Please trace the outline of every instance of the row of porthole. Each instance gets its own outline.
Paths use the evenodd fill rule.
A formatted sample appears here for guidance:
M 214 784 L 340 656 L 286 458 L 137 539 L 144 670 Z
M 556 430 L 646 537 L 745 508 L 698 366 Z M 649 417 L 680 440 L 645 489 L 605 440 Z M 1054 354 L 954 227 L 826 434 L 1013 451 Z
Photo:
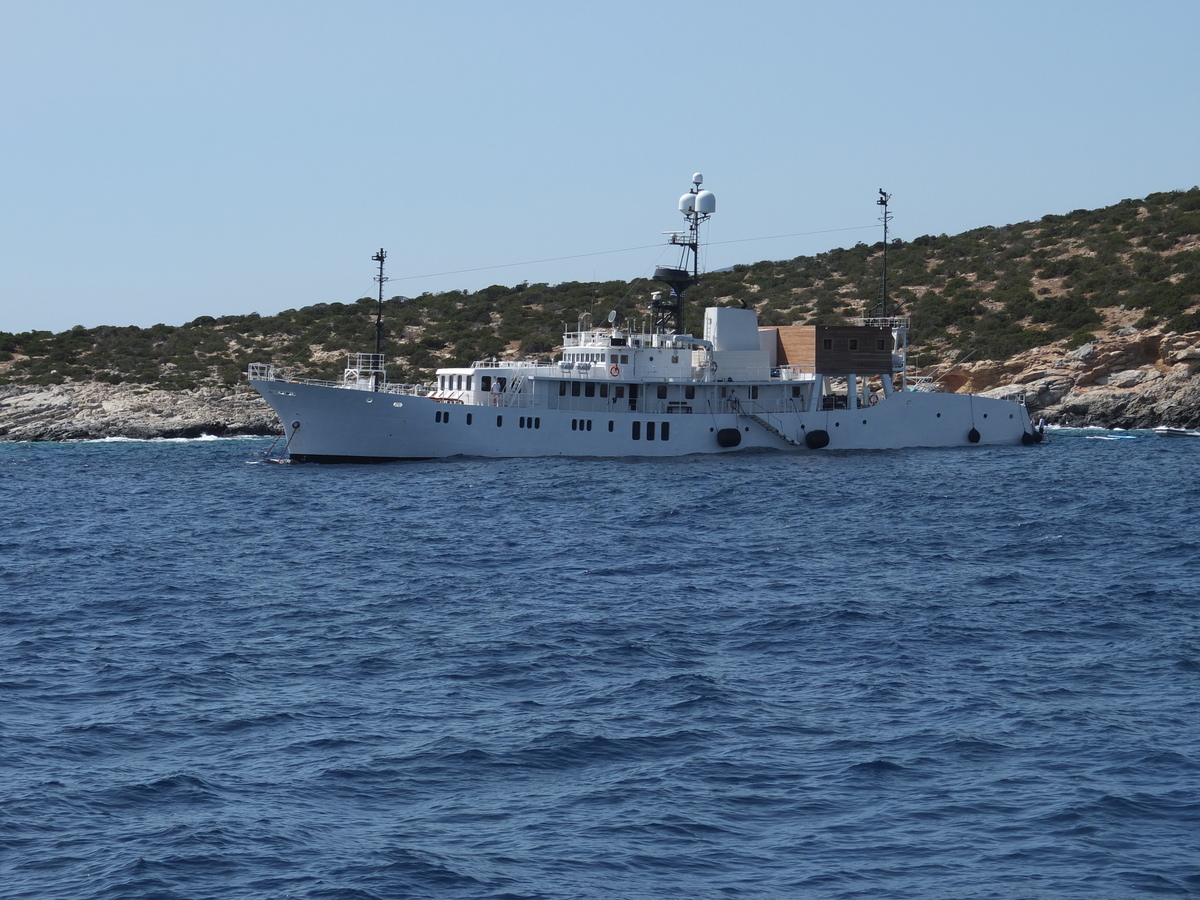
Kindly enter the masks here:
M 988 414 L 983 412 L 982 417 L 984 419 L 988 419 Z M 863 418 L 862 423 L 864 425 L 868 424 L 868 420 Z M 840 422 L 834 422 L 834 427 L 840 427 Z M 943 415 L 940 412 L 936 413 L 936 417 L 940 418 Z M 1010 419 L 1014 418 L 1014 414 L 1009 414 Z
M 541 423 L 540 417 L 526 416 L 521 416 L 518 423 L 520 428 L 540 429 Z M 439 410 L 435 412 L 435 422 L 440 423 L 450 423 L 450 412 Z M 473 422 L 473 413 L 465 413 L 466 425 L 471 425 Z M 496 420 L 497 427 L 502 427 L 503 421 L 503 415 L 497 415 Z

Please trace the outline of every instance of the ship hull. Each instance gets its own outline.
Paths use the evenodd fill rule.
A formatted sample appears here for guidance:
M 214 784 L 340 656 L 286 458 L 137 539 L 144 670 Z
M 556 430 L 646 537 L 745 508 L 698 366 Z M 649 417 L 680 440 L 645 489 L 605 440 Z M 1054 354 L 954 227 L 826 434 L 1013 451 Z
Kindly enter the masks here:
M 601 401 L 586 409 L 557 409 L 446 403 L 427 397 L 292 382 L 250 381 L 283 421 L 288 454 L 293 461 L 330 462 L 370 462 L 467 456 L 486 457 L 658 457 L 765 450 L 812 452 L 816 450 L 882 450 L 915 447 L 1014 445 L 1033 442 L 1024 406 L 1019 402 L 968 395 L 899 391 L 874 406 L 807 411 L 768 412 L 747 407 L 684 412 L 630 408 L 618 401 Z

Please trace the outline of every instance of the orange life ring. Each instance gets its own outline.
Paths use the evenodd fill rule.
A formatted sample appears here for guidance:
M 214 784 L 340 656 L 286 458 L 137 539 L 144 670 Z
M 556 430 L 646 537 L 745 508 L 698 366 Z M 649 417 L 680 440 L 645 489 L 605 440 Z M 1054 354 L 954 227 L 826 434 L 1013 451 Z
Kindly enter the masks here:
M 610 367 L 609 372 L 610 376 L 615 377 L 619 376 L 620 372 L 619 365 L 614 364 Z

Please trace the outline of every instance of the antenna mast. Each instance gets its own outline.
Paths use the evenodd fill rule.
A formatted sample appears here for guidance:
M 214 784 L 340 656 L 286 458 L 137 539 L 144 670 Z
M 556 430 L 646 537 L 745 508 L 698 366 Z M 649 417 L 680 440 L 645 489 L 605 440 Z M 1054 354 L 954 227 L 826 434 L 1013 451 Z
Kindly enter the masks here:
M 376 326 L 376 344 L 375 351 L 377 355 L 382 355 L 383 337 L 383 324 L 382 320 L 383 310 L 383 295 L 384 285 L 389 279 L 384 276 L 384 262 L 387 256 L 386 251 L 381 248 L 371 259 L 379 263 L 379 273 L 374 280 L 378 282 L 379 286 Z
M 881 218 L 884 228 L 884 240 L 882 270 L 881 305 L 882 309 L 881 316 L 887 318 L 887 265 L 888 235 L 888 225 L 892 217 L 888 210 L 888 203 L 891 196 L 881 188 L 879 192 L 879 198 L 876 203 L 883 208 L 883 214 Z
M 693 177 L 693 188 L 679 200 L 679 209 L 688 221 L 688 230 L 685 237 L 682 232 L 669 232 L 669 243 L 683 247 L 679 267 L 657 267 L 652 280 L 664 282 L 671 288 L 669 300 L 662 300 L 660 296 L 652 300 L 651 307 L 653 330 L 659 333 L 683 333 L 683 300 L 686 289 L 699 280 L 699 226 L 708 220 L 715 211 L 715 195 L 699 187 L 703 182 L 703 175 L 697 172 Z M 689 270 L 689 252 L 691 256 Z

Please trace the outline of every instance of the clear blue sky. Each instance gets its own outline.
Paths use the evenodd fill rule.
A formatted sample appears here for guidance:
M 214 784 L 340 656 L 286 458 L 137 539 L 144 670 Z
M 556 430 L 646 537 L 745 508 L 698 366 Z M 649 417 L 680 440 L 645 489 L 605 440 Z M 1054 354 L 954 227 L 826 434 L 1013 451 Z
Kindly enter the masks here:
M 806 2 L 783 0 L 417 2 L 276 0 L 0 0 L 0 331 L 63 330 L 73 326 L 181 324 L 201 315 L 245 314 L 374 295 L 372 253 L 388 249 L 388 296 L 516 283 L 635 278 L 676 257 L 661 251 L 661 233 L 682 226 L 675 204 L 698 170 L 718 199 L 703 260 L 707 268 L 801 255 L 879 239 L 877 189 L 892 193 L 893 236 L 905 239 L 1027 220 L 1200 184 L 1200 0 L 940 2 Z

